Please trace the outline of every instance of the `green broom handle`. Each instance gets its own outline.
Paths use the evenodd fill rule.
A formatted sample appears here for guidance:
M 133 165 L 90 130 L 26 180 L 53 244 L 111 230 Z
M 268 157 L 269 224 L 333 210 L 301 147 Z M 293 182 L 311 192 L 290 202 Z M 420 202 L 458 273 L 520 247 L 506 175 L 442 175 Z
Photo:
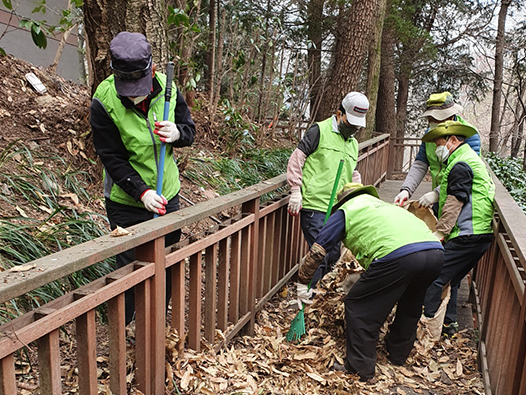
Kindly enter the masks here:
M 328 207 L 324 221 L 324 226 L 331 214 L 332 209 L 334 202 L 339 182 L 341 175 L 344 162 L 344 159 L 341 159 L 339 165 L 336 176 L 331 195 Z M 310 291 L 312 280 L 312 278 L 309 284 L 308 288 Z M 304 309 L 304 304 L 303 307 Z
M 324 223 L 325 224 L 330 216 L 334 202 L 338 186 L 341 175 L 344 162 L 344 159 L 341 159 L 339 165 L 335 180 L 332 191 Z

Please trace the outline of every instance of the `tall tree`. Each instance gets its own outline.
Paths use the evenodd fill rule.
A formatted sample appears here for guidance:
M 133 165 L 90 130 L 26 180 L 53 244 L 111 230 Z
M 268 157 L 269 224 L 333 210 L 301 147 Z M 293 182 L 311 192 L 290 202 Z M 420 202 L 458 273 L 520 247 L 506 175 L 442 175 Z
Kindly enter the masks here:
M 323 31 L 323 14 L 324 0 L 312 0 L 307 2 L 307 17 L 308 53 L 309 81 L 309 87 L 310 91 L 309 96 L 311 121 L 318 121 L 322 120 L 318 111 L 319 104 L 323 99 L 323 89 L 321 69 L 322 55 Z
M 325 86 L 324 99 L 320 104 L 320 118 L 327 118 L 337 109 L 342 99 L 349 91 L 356 90 L 362 73 L 372 29 L 379 0 L 354 0 L 349 8 L 343 8 L 338 23 L 333 51 L 332 65 Z
M 500 121 L 503 75 L 504 55 L 505 30 L 505 26 L 508 9 L 511 3 L 511 0 L 502 0 L 498 18 L 498 23 L 495 47 L 495 69 L 494 78 L 493 97 L 489 148 L 490 152 L 496 152 L 498 149 L 498 142 L 500 129 L 499 125 Z
M 116 34 L 122 31 L 140 32 L 146 36 L 152 46 L 153 59 L 155 63 L 164 65 L 168 58 L 168 51 L 166 31 L 166 8 L 164 0 L 151 0 L 147 2 L 140 0 L 84 0 L 83 10 L 89 73 L 90 79 L 89 83 L 93 94 L 98 84 L 111 73 L 109 47 L 110 42 Z

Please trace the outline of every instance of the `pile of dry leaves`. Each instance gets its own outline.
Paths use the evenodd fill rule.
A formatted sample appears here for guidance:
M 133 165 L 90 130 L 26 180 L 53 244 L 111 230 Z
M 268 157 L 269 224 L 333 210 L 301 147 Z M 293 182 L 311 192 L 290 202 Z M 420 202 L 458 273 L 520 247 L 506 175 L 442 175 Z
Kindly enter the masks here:
M 356 376 L 330 370 L 334 360 L 344 363 L 345 347 L 343 294 L 342 285 L 347 273 L 356 270 L 347 263 L 340 263 L 339 268 L 325 278 L 314 303 L 305 310 L 307 334 L 302 337 L 299 343 L 288 343 L 285 337 L 292 320 L 298 312 L 294 295 L 285 288 L 270 301 L 258 315 L 255 336 L 238 337 L 230 344 L 218 351 L 205 345 L 206 351 L 199 353 L 188 351 L 179 357 L 176 351 L 179 339 L 175 333 L 168 334 L 167 343 L 168 393 L 195 394 L 400 394 L 484 394 L 484 389 L 481 375 L 478 369 L 475 343 L 468 330 L 461 331 L 456 339 L 442 339 L 437 343 L 431 342 L 423 330 L 419 327 L 417 343 L 405 366 L 401 367 L 390 364 L 386 358 L 383 342 L 388 323 L 383 327 L 378 346 L 378 360 L 375 378 L 366 383 L 359 382 Z

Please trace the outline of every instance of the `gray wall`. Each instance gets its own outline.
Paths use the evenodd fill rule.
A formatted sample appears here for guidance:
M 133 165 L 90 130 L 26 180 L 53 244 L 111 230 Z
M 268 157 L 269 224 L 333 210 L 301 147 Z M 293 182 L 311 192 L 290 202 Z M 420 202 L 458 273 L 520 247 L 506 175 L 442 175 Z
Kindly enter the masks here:
M 47 67 L 52 64 L 57 51 L 61 36 L 51 37 L 47 36 L 47 48 L 44 50 L 37 47 L 33 42 L 30 32 L 19 27 L 19 17 L 12 15 L 10 11 L 5 8 L 2 2 L 0 2 L 0 35 L 5 31 L 5 35 L 0 39 L 0 47 L 4 49 L 7 53 L 38 66 Z M 61 15 L 60 11 L 67 8 L 68 0 L 47 0 L 46 3 L 49 9 L 45 14 L 38 13 L 32 14 L 31 11 L 35 8 L 36 4 L 34 0 L 12 0 L 13 7 L 16 11 L 16 15 L 39 21 L 45 20 L 47 25 L 57 25 Z M 57 73 L 65 79 L 80 82 L 81 78 L 81 64 L 78 49 L 77 31 L 75 27 L 70 33 L 59 63 L 57 69 Z

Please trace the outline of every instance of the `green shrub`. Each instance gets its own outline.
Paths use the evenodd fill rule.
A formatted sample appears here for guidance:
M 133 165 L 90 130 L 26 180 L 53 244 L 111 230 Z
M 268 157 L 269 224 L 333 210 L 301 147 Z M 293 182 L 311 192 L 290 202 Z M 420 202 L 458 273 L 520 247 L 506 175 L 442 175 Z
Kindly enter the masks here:
M 524 212 L 526 213 L 526 173 L 522 167 L 522 158 L 513 158 L 509 157 L 501 158 L 494 153 L 490 153 L 486 156 L 486 160 L 495 174 Z

